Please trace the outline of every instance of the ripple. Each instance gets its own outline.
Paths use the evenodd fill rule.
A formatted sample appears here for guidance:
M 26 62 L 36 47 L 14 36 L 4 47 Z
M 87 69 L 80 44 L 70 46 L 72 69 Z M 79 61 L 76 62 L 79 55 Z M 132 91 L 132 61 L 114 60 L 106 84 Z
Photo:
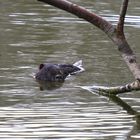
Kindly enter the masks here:
M 140 26 L 140 16 L 127 15 L 125 19 L 125 26 L 130 26 L 139 28 Z M 103 14 L 102 16 L 107 20 L 115 24 L 118 22 L 119 16 L 119 15 L 104 14 Z
M 127 134 L 132 127 L 129 122 L 133 123 L 132 119 L 131 121 L 132 116 L 127 116 L 123 114 L 116 114 L 114 119 L 114 115 L 109 113 L 109 114 L 105 112 L 104 113 L 100 113 L 100 111 L 98 107 L 92 107 L 88 108 L 80 107 L 77 103 L 77 105 L 73 104 L 65 103 L 65 107 L 63 103 L 59 104 L 50 104 L 46 103 L 42 104 L 36 104 L 36 103 L 31 106 L 25 107 L 4 107 L 0 109 L 0 115 L 1 113 L 0 122 L 0 129 L 1 137 L 6 138 L 32 138 L 55 138 L 59 139 L 63 138 L 72 139 L 82 139 L 86 139 L 98 138 L 100 134 L 100 138 L 107 137 L 111 137 L 113 136 L 118 137 Z M 110 110 L 105 107 L 104 108 L 108 110 L 109 111 Z M 7 120 L 6 122 L 2 120 Z

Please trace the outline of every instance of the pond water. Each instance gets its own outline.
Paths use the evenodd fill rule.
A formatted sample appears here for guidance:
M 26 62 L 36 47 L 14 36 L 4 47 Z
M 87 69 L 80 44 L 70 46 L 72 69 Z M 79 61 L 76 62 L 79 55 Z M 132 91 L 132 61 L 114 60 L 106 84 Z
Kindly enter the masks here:
M 140 92 L 132 92 L 120 95 L 118 99 L 104 97 L 82 89 L 77 86 L 86 86 L 99 85 L 110 86 L 119 85 L 133 81 L 133 78 L 119 54 L 116 47 L 107 37 L 103 32 L 88 23 L 54 7 L 48 5 L 34 0 L 5 0 L 0 2 L 0 80 L 0 138 L 6 140 L 22 140 L 26 139 L 31 140 L 43 140 L 48 139 L 65 140 L 86 140 L 90 139 L 131 140 L 140 139 L 140 120 L 138 116 L 133 115 L 133 109 L 140 113 Z M 34 73 L 37 72 L 38 66 L 41 63 L 47 62 L 60 63 L 73 63 L 79 60 L 83 60 L 83 65 L 86 70 L 85 72 L 78 75 L 69 77 L 62 85 L 51 90 L 46 89 L 42 91 L 40 90 L 39 85 L 33 78 Z M 140 4 L 139 0 L 135 0 L 130 2 L 126 19 L 125 32 L 129 43 L 136 53 L 140 61 L 140 49 L 139 45 L 140 31 Z M 79 4 L 96 13 L 101 15 L 115 25 L 118 18 L 119 9 L 121 1 L 104 0 L 106 1 L 88 0 L 75 0 L 75 3 Z M 119 101 L 121 97 L 123 101 Z M 132 110 L 129 105 L 133 108 Z

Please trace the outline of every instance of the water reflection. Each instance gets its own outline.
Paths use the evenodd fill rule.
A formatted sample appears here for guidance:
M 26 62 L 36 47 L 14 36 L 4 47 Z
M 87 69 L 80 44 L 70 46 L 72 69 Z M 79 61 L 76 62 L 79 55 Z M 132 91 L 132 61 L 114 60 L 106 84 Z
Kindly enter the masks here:
M 31 137 L 35 138 L 39 138 L 46 139 L 44 138 L 63 139 L 76 139 L 85 139 L 89 138 L 90 139 L 94 138 L 97 139 L 100 133 L 101 138 L 106 137 L 110 139 L 114 137 L 118 138 L 122 136 L 127 134 L 131 128 L 130 123 L 134 123 L 130 120 L 132 116 L 127 115 L 127 119 L 125 115 L 118 113 L 115 116 L 115 118 L 113 118 L 109 115 L 112 110 L 115 114 L 115 108 L 110 106 L 108 110 L 106 105 L 104 107 L 105 111 L 100 114 L 101 108 L 95 106 L 90 103 L 89 105 L 84 102 L 79 102 L 75 103 L 63 101 L 64 102 L 56 102 L 42 103 L 38 102 L 31 105 L 25 106 L 17 106 L 10 108 L 2 108 L 1 113 L 1 120 L 5 123 L 4 118 L 7 123 L 1 126 L 5 126 L 5 129 L 1 130 L 1 136 L 5 137 L 16 138 L 22 138 L 20 137 L 29 138 Z M 51 96 L 53 95 L 49 95 L 48 98 L 55 98 Z M 112 123 L 112 125 L 109 124 Z M 64 105 L 65 102 L 65 107 Z
M 132 134 L 132 138 L 139 138 L 139 136 L 133 136 L 137 134 L 135 133 L 140 133 L 140 112 L 139 112 L 135 110 L 127 103 L 117 96 L 116 95 L 108 94 L 105 93 L 101 91 L 96 91 L 96 92 L 92 90 L 92 87 L 81 87 L 81 88 L 89 91 L 94 94 L 98 94 L 102 96 L 104 96 L 108 98 L 115 103 L 123 108 L 123 110 L 126 110 L 128 114 L 133 115 L 134 115 L 134 118 L 132 119 L 136 120 L 136 123 L 133 127 L 131 131 L 130 130 L 128 137 L 127 135 L 127 139 L 131 139 L 130 138 Z
M 62 87 L 63 83 L 64 82 L 53 82 L 45 81 L 41 81 L 37 80 L 38 84 L 39 82 L 39 87 L 41 91 L 46 90 L 54 90 L 58 88 Z

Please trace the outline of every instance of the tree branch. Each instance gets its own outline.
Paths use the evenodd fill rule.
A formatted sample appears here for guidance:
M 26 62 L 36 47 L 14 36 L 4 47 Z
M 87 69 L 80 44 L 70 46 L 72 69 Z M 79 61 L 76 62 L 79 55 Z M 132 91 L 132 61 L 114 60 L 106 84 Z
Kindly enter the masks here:
M 117 26 L 117 30 L 118 36 L 120 36 L 124 37 L 124 33 L 123 29 L 124 27 L 124 23 L 125 17 L 127 10 L 129 0 L 123 0 L 122 5 L 120 11 L 120 15 L 119 20 Z
M 40 1 L 47 3 L 60 9 L 64 10 L 77 16 L 78 17 L 83 19 L 91 23 L 103 31 L 110 37 L 112 36 L 112 35 L 115 31 L 115 27 L 109 22 L 104 19 L 100 16 L 95 14 L 96 13 L 91 13 L 90 11 L 85 9 L 85 8 L 82 7 L 72 3 L 66 0 L 37 0 Z
M 123 86 L 108 87 L 102 86 L 79 86 L 82 88 L 87 90 L 91 92 L 93 92 L 104 95 L 104 96 L 113 95 L 122 94 L 120 93 L 130 92 L 136 90 L 134 91 L 140 90 L 140 82 L 137 80 L 133 82 L 125 85 Z

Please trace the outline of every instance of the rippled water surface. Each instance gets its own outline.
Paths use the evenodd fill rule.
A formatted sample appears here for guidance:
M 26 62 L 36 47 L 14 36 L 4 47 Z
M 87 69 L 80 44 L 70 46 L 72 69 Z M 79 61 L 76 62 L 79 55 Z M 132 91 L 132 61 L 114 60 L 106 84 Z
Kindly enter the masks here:
M 0 139 L 9 140 L 43 140 L 47 139 L 82 140 L 94 139 L 127 140 L 125 139 L 131 140 L 140 139 L 140 117 L 133 114 L 140 111 L 140 96 L 139 92 L 132 92 L 110 98 L 95 94 L 80 88 L 79 86 L 88 86 L 97 85 L 112 86 L 127 83 L 133 81 L 133 78 L 130 73 L 113 43 L 100 30 L 86 22 L 56 8 L 40 2 L 31 0 L 5 0 L 0 2 L 0 80 Z M 44 62 L 63 63 L 74 63 L 82 58 L 84 67 L 86 71 L 76 76 L 72 76 L 66 79 L 65 83 L 55 87 L 55 89 L 46 89 L 41 91 L 38 83 L 33 78 L 34 73 L 37 72 L 38 66 L 39 64 Z M 140 49 L 139 45 L 140 31 L 140 2 L 136 0 L 130 2 L 126 19 L 125 32 L 129 43 L 136 53 L 139 60 L 140 60 Z M 106 1 L 78 0 L 74 1 L 74 2 L 81 5 L 94 12 L 99 14 L 114 24 L 117 22 L 120 4 L 120 1 L 104 0 Z

